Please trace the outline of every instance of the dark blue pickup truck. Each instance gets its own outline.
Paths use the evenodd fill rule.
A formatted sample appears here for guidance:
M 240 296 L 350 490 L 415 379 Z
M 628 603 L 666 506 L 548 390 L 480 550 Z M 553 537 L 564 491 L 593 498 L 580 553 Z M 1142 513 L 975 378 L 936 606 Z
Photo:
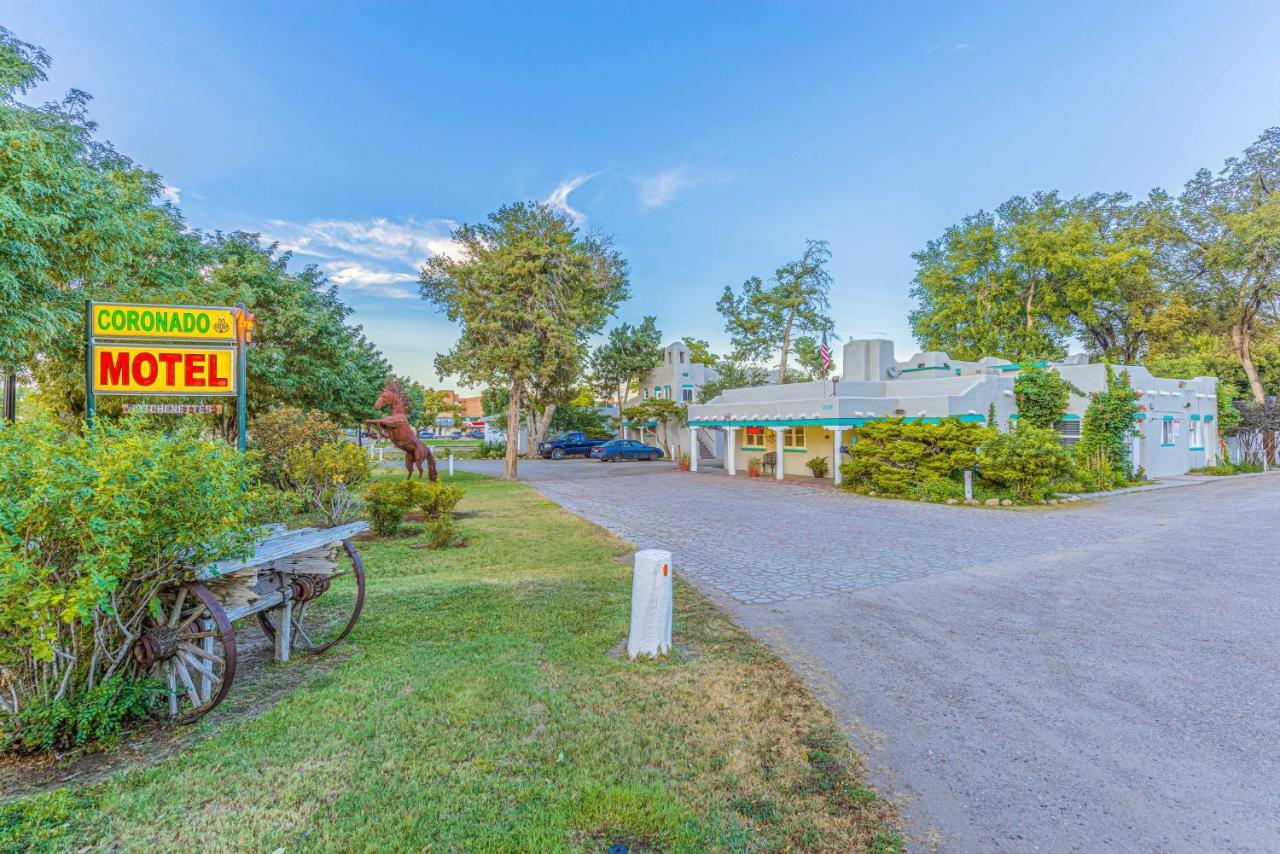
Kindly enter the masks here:
M 606 439 L 591 439 L 581 432 L 566 432 L 538 445 L 538 454 L 543 458 L 559 460 L 569 456 L 588 456 L 592 449 L 604 443 Z

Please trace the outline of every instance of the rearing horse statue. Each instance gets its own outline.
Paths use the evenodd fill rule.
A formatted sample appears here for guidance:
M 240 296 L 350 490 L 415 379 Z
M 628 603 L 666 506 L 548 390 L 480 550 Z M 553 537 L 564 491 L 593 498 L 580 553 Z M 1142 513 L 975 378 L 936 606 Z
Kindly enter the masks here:
M 391 407 L 391 414 L 383 418 L 364 420 L 364 426 L 370 426 L 404 452 L 404 463 L 410 479 L 416 466 L 421 480 L 424 460 L 427 464 L 429 481 L 435 482 L 438 476 L 435 459 L 431 451 L 421 440 L 407 418 L 408 400 L 403 388 L 393 380 L 387 383 L 374 404 L 375 410 L 387 406 Z

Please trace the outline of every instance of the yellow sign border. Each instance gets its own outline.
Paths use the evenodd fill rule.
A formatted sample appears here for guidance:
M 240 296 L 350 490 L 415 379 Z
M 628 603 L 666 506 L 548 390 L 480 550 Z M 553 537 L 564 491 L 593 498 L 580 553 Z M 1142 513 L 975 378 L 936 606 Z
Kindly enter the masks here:
M 143 345 L 114 344 L 94 341 L 91 366 L 91 385 L 94 395 L 119 396 L 179 397 L 233 397 L 237 395 L 237 351 L 231 348 L 208 345 L 159 344 Z M 190 352 L 225 354 L 226 358 L 228 386 L 220 390 L 211 390 L 203 386 L 167 386 L 161 389 L 149 388 L 134 388 L 122 389 L 117 386 L 102 386 L 100 371 L 100 354 L 105 351 L 123 351 L 131 353 Z M 157 365 L 158 372 L 164 369 Z
M 237 336 L 237 310 L 229 307 L 216 306 L 164 305 L 104 302 L 92 304 L 91 333 L 94 339 L 118 340 L 173 341 L 190 341 L 235 343 Z M 154 329 L 146 330 L 141 328 L 144 317 L 155 317 L 162 313 L 180 313 L 198 318 L 193 322 L 198 326 L 200 318 L 209 318 L 205 331 L 194 328 L 190 331 L 158 331 Z M 121 322 L 127 328 L 123 332 L 114 324 L 109 328 L 99 326 L 99 319 L 104 310 L 114 319 L 116 311 L 122 313 Z M 137 329 L 128 330 L 129 321 L 137 318 Z M 226 327 L 223 331 L 217 329 L 220 323 Z M 129 316 L 130 311 L 136 314 L 134 319 Z

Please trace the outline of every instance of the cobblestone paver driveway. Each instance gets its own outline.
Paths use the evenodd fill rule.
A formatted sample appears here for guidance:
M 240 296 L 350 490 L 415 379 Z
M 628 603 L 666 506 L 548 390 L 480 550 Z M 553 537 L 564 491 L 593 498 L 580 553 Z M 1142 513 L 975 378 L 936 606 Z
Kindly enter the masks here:
M 1280 475 L 1228 479 L 1197 486 L 1131 494 L 1059 509 L 1009 511 L 858 498 L 812 486 L 673 472 L 669 464 L 522 463 L 521 475 L 554 501 L 641 546 L 670 548 L 682 573 L 728 606 L 737 621 L 779 650 L 835 709 L 885 785 L 902 795 L 915 848 L 966 852 L 1005 851 L 1280 852 Z M 490 462 L 467 465 L 494 473 Z

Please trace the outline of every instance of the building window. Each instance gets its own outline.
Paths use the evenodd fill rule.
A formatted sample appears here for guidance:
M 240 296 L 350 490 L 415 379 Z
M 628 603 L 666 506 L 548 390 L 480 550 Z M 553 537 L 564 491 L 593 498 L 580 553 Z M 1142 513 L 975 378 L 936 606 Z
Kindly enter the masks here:
M 679 351 L 679 360 L 682 365 L 685 361 L 685 355 L 683 351 Z
M 1192 448 L 1203 448 L 1204 444 L 1204 439 L 1203 422 L 1198 420 L 1190 422 L 1189 441 Z
M 806 447 L 804 427 L 794 426 L 786 429 L 783 434 L 783 443 L 784 449 L 792 448 L 797 449 L 803 449 Z
M 693 402 L 693 389 L 686 387 L 681 389 L 681 401 L 685 403 Z
M 744 432 L 743 449 L 759 449 L 763 450 L 765 446 L 765 428 L 761 427 L 745 427 Z
M 1161 444 L 1165 446 L 1172 446 L 1174 443 L 1174 420 L 1162 420 L 1161 425 Z
M 1062 446 L 1070 448 L 1081 438 L 1081 426 L 1082 422 L 1079 420 L 1061 420 L 1054 426 L 1059 435 L 1059 441 Z

